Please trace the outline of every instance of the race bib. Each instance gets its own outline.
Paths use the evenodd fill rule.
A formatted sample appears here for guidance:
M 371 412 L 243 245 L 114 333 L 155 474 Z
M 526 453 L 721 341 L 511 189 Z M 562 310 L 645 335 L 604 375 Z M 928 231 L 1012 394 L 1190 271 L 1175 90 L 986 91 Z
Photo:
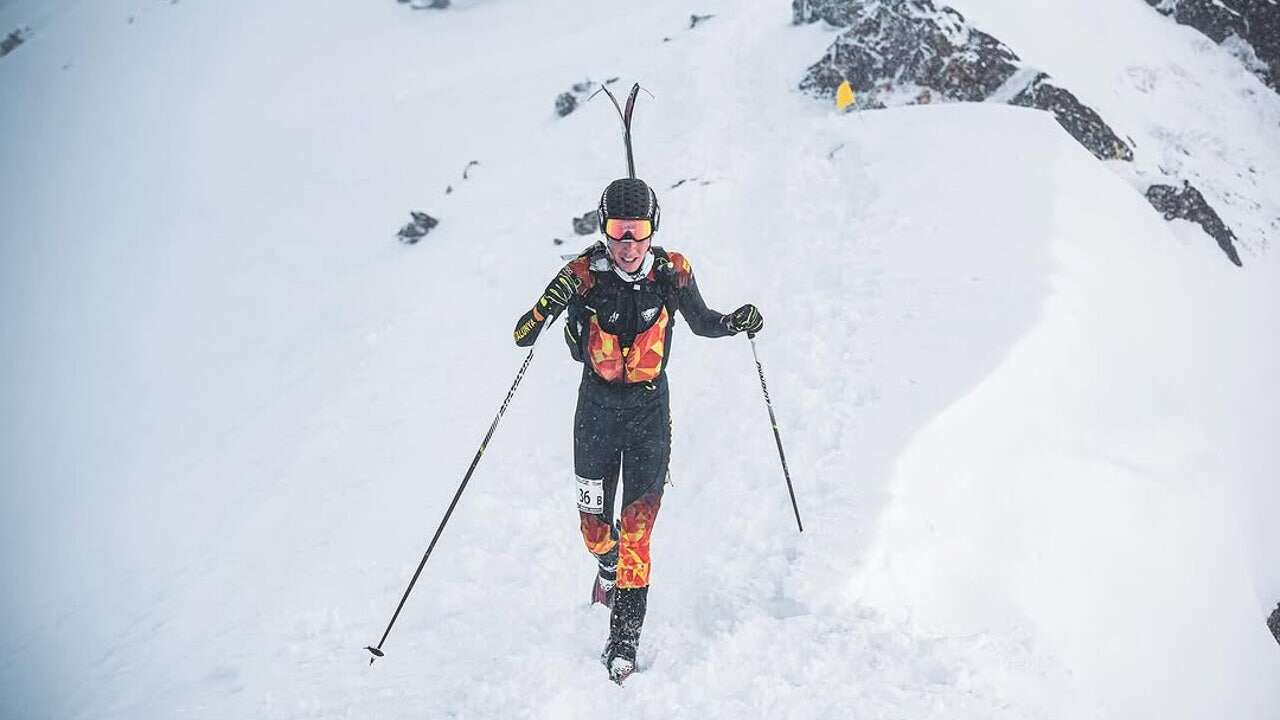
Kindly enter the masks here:
M 604 500 L 603 479 L 591 479 L 577 476 L 577 504 L 580 511 L 592 514 L 603 514 Z

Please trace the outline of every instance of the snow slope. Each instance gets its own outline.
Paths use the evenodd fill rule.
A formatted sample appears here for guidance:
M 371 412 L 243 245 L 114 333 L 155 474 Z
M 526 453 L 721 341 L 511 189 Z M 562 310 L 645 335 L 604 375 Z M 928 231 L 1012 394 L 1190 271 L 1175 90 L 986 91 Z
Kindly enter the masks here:
M 1275 140 L 1280 124 L 1280 98 L 1228 50 L 1191 28 L 1156 19 L 1147 2 L 1100 0 L 955 0 L 951 4 L 975 25 L 1014 47 L 1028 64 L 1044 69 L 1096 110 L 1117 133 L 1135 145 L 1133 164 L 1112 163 L 1143 193 L 1152 182 L 1179 186 L 1184 179 L 1201 189 L 1209 203 L 1236 234 L 1244 262 L 1266 253 L 1280 233 L 1280 143 Z M 1178 234 L 1205 239 L 1201 229 L 1180 222 Z
M 1174 231 L 1044 115 L 1016 108 L 942 105 L 838 117 L 793 89 L 830 37 L 821 27 L 791 28 L 788 7 L 711 1 L 692 10 L 716 16 L 690 31 L 686 4 L 457 2 L 449 12 L 412 12 L 400 4 L 103 2 L 68 6 L 0 64 L 3 372 L 0 376 L 0 583 L 4 586 L 0 660 L 0 717 L 597 717 L 1118 717 L 1277 716 L 1279 653 L 1257 614 L 1280 595 L 1273 565 L 1276 456 L 1265 440 L 1276 419 L 1275 258 L 1263 251 L 1243 271 L 1225 267 L 1210 244 Z M 713 308 L 757 302 L 767 318 L 759 343 L 807 530 L 797 535 L 745 339 L 701 340 L 679 327 L 673 363 L 673 475 L 656 532 L 654 583 L 637 675 L 621 690 L 609 684 L 596 659 L 608 618 L 585 604 L 592 563 L 580 546 L 572 497 L 570 425 L 578 367 L 547 337 L 377 665 L 365 661 L 522 359 L 508 332 L 571 248 L 551 245 L 623 169 L 616 120 L 599 100 L 560 120 L 551 109 L 556 94 L 587 76 L 645 83 L 636 123 L 637 164 L 664 201 L 663 245 L 688 253 Z M 409 207 L 430 211 L 442 224 L 415 247 L 390 238 Z

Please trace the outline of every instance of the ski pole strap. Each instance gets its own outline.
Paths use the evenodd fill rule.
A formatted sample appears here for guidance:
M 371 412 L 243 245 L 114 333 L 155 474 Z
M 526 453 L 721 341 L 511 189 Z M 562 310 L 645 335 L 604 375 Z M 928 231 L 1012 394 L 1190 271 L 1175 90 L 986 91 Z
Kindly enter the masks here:
M 754 337 L 754 333 L 749 333 L 748 337 L 750 341 L 754 360 L 756 365 L 774 436 L 789 494 L 799 531 L 803 534 L 803 528 L 793 487 L 785 457 L 779 430 L 764 375 L 761 363 L 759 359 Z

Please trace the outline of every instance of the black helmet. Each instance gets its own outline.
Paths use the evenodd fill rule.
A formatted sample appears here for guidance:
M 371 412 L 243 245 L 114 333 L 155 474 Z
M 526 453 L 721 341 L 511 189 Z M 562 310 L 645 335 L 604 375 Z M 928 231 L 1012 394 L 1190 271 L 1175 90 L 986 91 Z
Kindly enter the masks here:
M 601 232 L 604 232 L 604 222 L 606 218 L 648 219 L 652 221 L 654 232 L 658 229 L 660 217 L 660 208 L 654 192 L 644 181 L 634 178 L 623 178 L 611 182 L 606 188 L 601 197 L 598 209 L 598 224 Z

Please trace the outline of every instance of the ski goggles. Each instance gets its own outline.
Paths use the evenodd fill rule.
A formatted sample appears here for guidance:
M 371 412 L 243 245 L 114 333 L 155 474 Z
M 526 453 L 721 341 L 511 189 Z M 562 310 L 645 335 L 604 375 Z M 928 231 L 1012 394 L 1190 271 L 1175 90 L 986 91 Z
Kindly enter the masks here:
M 606 218 L 604 222 L 604 233 L 611 240 L 615 242 L 642 242 L 649 239 L 653 233 L 653 222 L 648 219 L 638 219 Z

